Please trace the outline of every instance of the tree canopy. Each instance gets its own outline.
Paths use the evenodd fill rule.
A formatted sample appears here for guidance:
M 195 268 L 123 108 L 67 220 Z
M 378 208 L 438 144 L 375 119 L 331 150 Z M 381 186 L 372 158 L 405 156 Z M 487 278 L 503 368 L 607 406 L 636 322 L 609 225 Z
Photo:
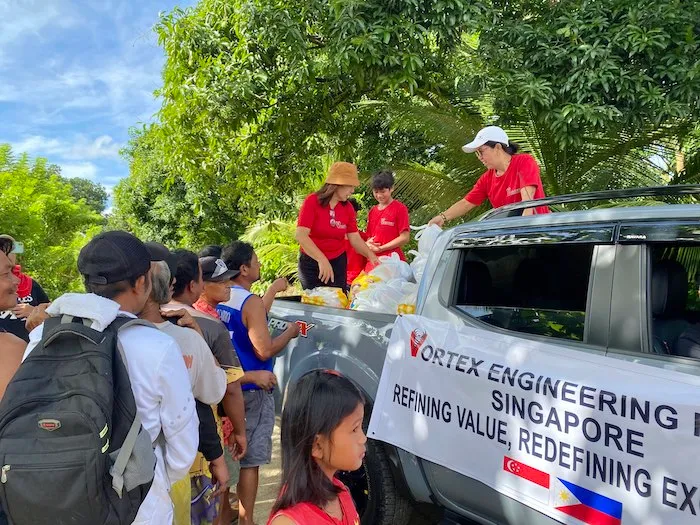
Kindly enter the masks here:
M 136 136 L 128 152 L 132 167 L 131 177 L 120 186 L 115 202 L 125 225 L 171 242 L 213 242 L 237 236 L 251 223 L 292 219 L 301 197 L 321 183 L 325 167 L 333 160 L 354 160 L 365 175 L 384 166 L 398 169 L 400 197 L 405 198 L 416 220 L 423 221 L 442 209 L 449 200 L 466 192 L 484 168 L 458 148 L 489 122 L 501 125 L 540 161 L 545 189 L 550 194 L 697 180 L 700 173 L 697 120 L 700 101 L 699 4 L 669 0 L 522 0 L 469 2 L 458 0 L 200 0 L 194 7 L 165 14 L 155 29 L 166 55 L 158 123 Z
M 31 159 L 25 154 L 18 157 L 13 156 L 10 146 L 0 144 L 0 185 L 3 189 L 0 193 L 0 232 L 10 235 L 25 244 L 25 253 L 20 256 L 20 262 L 28 273 L 39 282 L 52 299 L 67 291 L 82 291 L 83 287 L 77 268 L 77 256 L 80 249 L 89 239 L 102 228 L 103 220 L 84 200 L 76 200 L 73 194 L 73 186 L 60 177 L 60 169 L 43 158 Z

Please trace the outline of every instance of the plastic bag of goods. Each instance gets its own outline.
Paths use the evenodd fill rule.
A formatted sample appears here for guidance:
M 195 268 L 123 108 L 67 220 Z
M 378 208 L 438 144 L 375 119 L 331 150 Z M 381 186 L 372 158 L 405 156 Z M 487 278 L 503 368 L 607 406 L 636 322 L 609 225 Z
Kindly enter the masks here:
M 402 309 L 408 311 L 412 300 L 414 312 L 415 310 L 415 297 L 417 294 L 417 285 L 400 279 L 395 279 L 388 282 L 382 282 L 374 284 L 365 290 L 360 291 L 354 298 L 350 308 L 360 311 L 365 311 L 382 313 L 397 314 L 401 305 Z
M 306 304 L 339 308 L 346 309 L 348 306 L 349 301 L 347 296 L 341 288 L 331 287 L 318 287 L 311 290 L 304 290 L 301 297 L 301 303 Z
M 383 280 L 374 275 L 370 275 L 362 271 L 355 279 L 351 284 L 350 289 L 349 296 L 350 300 L 360 292 L 367 289 L 371 286 L 382 281 Z
M 421 254 L 414 250 L 407 252 L 414 257 L 410 265 L 412 271 L 414 276 L 414 280 L 418 283 L 420 283 L 427 263 L 428 257 Z
M 404 294 L 400 302 L 397 307 L 397 314 L 415 314 L 416 308 L 418 289 L 418 283 L 404 283 L 402 290 Z
M 409 265 L 404 261 L 402 261 L 397 253 L 393 252 L 390 256 L 383 256 L 379 257 L 380 264 L 372 269 L 369 273 L 369 275 L 377 277 L 386 282 L 396 279 L 401 279 L 407 281 L 413 279 L 413 273 Z
M 432 225 L 425 225 L 417 227 L 411 227 L 411 229 L 418 232 L 415 236 L 415 238 L 418 242 L 418 252 L 422 255 L 426 257 L 429 255 L 438 236 L 442 233 L 442 229 L 434 224 Z

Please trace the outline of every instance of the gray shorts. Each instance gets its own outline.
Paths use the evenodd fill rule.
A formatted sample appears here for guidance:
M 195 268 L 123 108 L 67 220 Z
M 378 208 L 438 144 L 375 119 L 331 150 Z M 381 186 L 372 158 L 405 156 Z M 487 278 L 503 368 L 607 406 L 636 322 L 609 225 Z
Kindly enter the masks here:
M 241 468 L 248 468 L 257 467 L 270 463 L 272 454 L 272 437 L 275 421 L 275 407 L 273 393 L 259 389 L 243 391 L 245 406 L 246 424 L 247 452 L 240 462 Z

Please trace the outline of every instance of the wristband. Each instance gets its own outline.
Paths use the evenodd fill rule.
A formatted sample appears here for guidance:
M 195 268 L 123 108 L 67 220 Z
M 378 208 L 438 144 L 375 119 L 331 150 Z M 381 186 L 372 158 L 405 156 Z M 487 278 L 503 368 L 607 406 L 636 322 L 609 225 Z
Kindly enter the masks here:
M 442 211 L 439 215 L 445 222 L 448 222 L 448 220 L 446 216 Z

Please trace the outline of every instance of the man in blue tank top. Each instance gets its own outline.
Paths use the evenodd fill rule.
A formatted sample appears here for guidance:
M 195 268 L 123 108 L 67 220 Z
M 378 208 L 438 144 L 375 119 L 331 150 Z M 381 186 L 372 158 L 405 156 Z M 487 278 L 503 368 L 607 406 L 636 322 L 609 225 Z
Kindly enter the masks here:
M 283 351 L 289 341 L 298 336 L 300 327 L 292 322 L 283 333 L 273 339 L 269 334 L 267 314 L 271 296 L 280 286 L 278 281 L 273 287 L 272 293 L 268 293 L 264 299 L 250 292 L 251 285 L 260 278 L 260 264 L 252 246 L 247 243 L 236 241 L 224 249 L 221 257 L 229 269 L 240 271 L 239 275 L 234 279 L 229 301 L 219 304 L 217 311 L 221 319 L 229 329 L 236 352 L 246 374 L 242 380 L 246 415 L 247 453 L 241 460 L 241 469 L 238 487 L 239 507 L 239 524 L 252 525 L 254 507 L 258 486 L 259 466 L 271 463 L 272 435 L 275 419 L 275 409 L 272 391 L 277 382 L 273 372 L 274 358 Z

